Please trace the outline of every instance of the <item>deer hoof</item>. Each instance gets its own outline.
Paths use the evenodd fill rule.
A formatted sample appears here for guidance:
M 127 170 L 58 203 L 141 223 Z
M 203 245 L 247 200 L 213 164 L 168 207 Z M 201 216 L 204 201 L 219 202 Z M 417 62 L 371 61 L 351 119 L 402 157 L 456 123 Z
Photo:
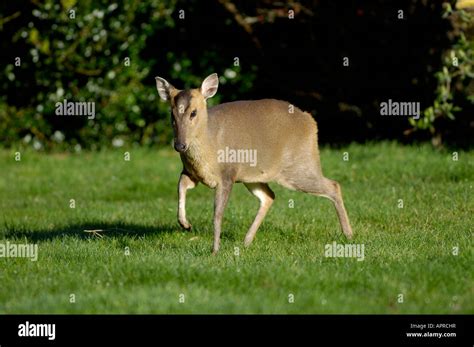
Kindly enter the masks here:
M 192 225 L 186 221 L 179 221 L 180 226 L 184 229 L 188 231 L 192 229 Z

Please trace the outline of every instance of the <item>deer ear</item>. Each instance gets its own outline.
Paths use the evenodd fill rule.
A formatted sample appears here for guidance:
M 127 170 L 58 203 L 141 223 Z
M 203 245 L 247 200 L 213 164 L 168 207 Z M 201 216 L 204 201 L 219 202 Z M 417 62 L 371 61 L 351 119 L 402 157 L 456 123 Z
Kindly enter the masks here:
M 155 77 L 157 90 L 159 95 L 161 99 L 165 101 L 170 100 L 171 96 L 171 91 L 175 89 L 171 84 L 164 79 L 160 77 Z
M 203 81 L 201 88 L 201 93 L 204 97 L 206 99 L 213 97 L 216 93 L 218 88 L 219 81 L 218 76 L 216 73 L 214 73 L 210 75 Z

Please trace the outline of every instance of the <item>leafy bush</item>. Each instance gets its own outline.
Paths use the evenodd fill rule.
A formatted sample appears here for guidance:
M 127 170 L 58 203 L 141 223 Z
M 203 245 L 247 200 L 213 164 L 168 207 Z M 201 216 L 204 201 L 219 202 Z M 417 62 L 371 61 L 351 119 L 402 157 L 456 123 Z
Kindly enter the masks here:
M 172 138 L 168 105 L 158 100 L 154 77 L 159 74 L 180 88 L 197 87 L 205 76 L 213 72 L 219 73 L 222 86 L 210 103 L 240 99 L 276 98 L 286 100 L 315 115 L 321 128 L 320 142 L 349 142 L 388 138 L 406 140 L 403 133 L 408 123 L 407 118 L 380 118 L 379 101 L 390 99 L 419 101 L 423 105 L 431 105 L 418 121 L 411 120 L 413 128 L 430 132 L 435 137 L 448 134 L 455 139 L 469 139 L 471 104 L 467 104 L 472 84 L 472 39 L 459 28 L 453 47 L 448 38 L 451 22 L 441 17 L 442 6 L 447 0 L 432 3 L 410 0 L 405 3 L 403 20 L 398 18 L 397 9 L 387 0 L 378 0 L 371 4 L 349 3 L 337 8 L 330 0 L 308 5 L 305 1 L 284 2 L 225 0 L 204 2 L 196 0 L 129 0 L 113 3 L 103 0 L 50 0 L 38 1 L 17 0 L 0 2 L 0 30 L 2 35 L 0 65 L 0 146 L 31 146 L 37 149 L 75 149 L 114 146 L 169 144 Z M 95 101 L 96 119 L 55 115 L 55 104 L 64 101 Z M 467 14 L 447 8 L 446 16 L 453 17 Z M 350 56 L 351 66 L 341 68 L 341 57 Z M 409 140 L 424 138 L 424 131 L 418 131 Z M 441 65 L 441 53 L 452 46 Z M 452 66 L 453 57 L 458 58 L 458 67 Z M 455 115 L 456 122 L 445 122 Z M 234 66 L 236 56 L 242 64 Z M 295 18 L 289 18 L 290 8 Z M 431 71 L 439 71 L 434 77 Z
M 0 21 L 1 34 L 12 39 L 2 41 L 2 50 L 9 52 L 1 57 L 5 71 L 0 77 L 2 92 L 0 100 L 0 142 L 7 146 L 16 144 L 20 138 L 23 145 L 31 145 L 37 149 L 57 147 L 65 149 L 98 148 L 111 145 L 118 146 L 134 144 L 147 145 L 169 143 L 171 136 L 168 105 L 158 101 L 154 77 L 158 70 L 172 78 L 176 78 L 197 84 L 201 82 L 204 72 L 211 73 L 212 65 L 205 71 L 183 53 L 167 52 L 158 55 L 154 54 L 166 40 L 163 33 L 176 27 L 179 19 L 175 1 L 126 1 L 120 4 L 107 1 L 48 0 L 43 2 L 31 2 L 2 4 L 3 17 Z M 64 100 L 73 101 L 95 101 L 96 119 L 84 117 L 55 115 L 55 104 Z M 247 76 L 238 71 L 239 67 L 231 67 L 225 71 L 235 70 L 233 84 Z M 216 65 L 220 62 L 217 56 Z
M 432 105 L 425 109 L 423 116 L 416 120 L 411 118 L 410 123 L 415 129 L 424 130 L 428 130 L 432 135 L 433 144 L 437 146 L 441 145 L 441 129 L 435 125 L 441 119 L 446 119 L 455 120 L 455 114 L 463 109 L 455 103 L 456 98 L 458 103 L 464 100 L 468 100 L 471 104 L 474 103 L 474 95 L 469 93 L 469 88 L 465 88 L 474 80 L 474 40 L 466 38 L 464 32 L 473 26 L 474 19 L 472 14 L 462 9 L 454 10 L 449 3 L 445 3 L 445 11 L 443 15 L 444 18 L 453 17 L 459 22 L 459 31 L 456 36 L 457 37 L 451 49 L 444 53 L 442 69 L 435 74 L 438 84 L 436 90 L 436 97 Z

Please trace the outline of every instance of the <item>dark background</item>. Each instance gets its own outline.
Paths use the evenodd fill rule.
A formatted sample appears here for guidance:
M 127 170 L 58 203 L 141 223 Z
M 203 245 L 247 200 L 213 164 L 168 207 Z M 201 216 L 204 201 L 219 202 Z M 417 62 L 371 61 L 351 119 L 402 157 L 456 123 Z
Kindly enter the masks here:
M 154 79 L 159 74 L 179 88 L 197 87 L 208 74 L 216 71 L 223 79 L 214 103 L 245 99 L 274 98 L 286 100 L 313 114 L 319 125 L 321 142 L 336 145 L 356 141 L 395 139 L 404 143 L 433 140 L 434 145 L 472 146 L 474 107 L 468 96 L 473 96 L 472 61 L 472 27 L 457 25 L 462 22 L 456 14 L 443 17 L 447 4 L 454 5 L 455 1 L 302 1 L 290 2 L 258 1 L 125 1 L 112 10 L 108 1 L 69 1 L 40 3 L 25 1 L 3 3 L 0 7 L 2 19 L 0 27 L 2 35 L 1 64 L 5 71 L 0 80 L 2 90 L 0 102 L 0 140 L 5 145 L 31 145 L 38 149 L 117 146 L 117 139 L 124 145 L 167 145 L 172 137 L 168 119 L 168 106 L 158 100 Z M 467 38 L 466 58 L 459 61 L 470 72 L 470 76 L 456 77 L 456 69 L 448 66 L 452 97 L 445 102 L 461 108 L 451 120 L 435 103 L 440 98 L 438 73 L 450 62 L 449 53 L 459 40 L 462 31 Z M 421 103 L 422 112 L 432 106 L 439 111 L 423 125 L 409 123 L 408 117 L 381 117 L 380 103 L 388 100 Z M 54 116 L 54 103 L 65 98 L 71 101 L 96 101 L 97 117 L 93 122 L 83 118 L 67 118 Z M 16 56 L 22 57 L 22 67 L 12 66 Z M 124 57 L 131 57 L 131 67 L 123 66 Z M 342 64 L 346 55 L 351 63 L 347 68 Z M 75 19 L 68 18 L 70 9 L 75 9 Z M 288 10 L 293 10 L 295 19 L 288 19 Z M 239 57 L 239 66 L 234 66 L 234 57 Z M 30 50 L 37 50 L 37 62 Z M 403 19 L 398 18 L 399 10 L 403 11 Z M 178 18 L 183 9 L 185 18 Z M 92 83 L 97 89 L 87 87 Z

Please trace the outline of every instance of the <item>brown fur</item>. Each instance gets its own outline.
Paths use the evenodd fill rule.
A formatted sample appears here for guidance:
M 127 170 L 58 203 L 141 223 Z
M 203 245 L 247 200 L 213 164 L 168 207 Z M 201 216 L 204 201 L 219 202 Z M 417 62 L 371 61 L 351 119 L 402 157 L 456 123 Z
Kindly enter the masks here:
M 186 150 L 179 154 L 184 165 L 178 189 L 180 200 L 178 214 L 179 223 L 186 229 L 191 227 L 185 216 L 185 207 L 186 190 L 190 189 L 200 182 L 216 190 L 214 225 L 215 232 L 214 245 L 214 253 L 219 250 L 222 217 L 233 183 L 242 182 L 260 201 L 260 209 L 245 239 L 246 246 L 251 243 L 260 224 L 274 199 L 274 195 L 267 183 L 275 182 L 288 188 L 326 197 L 333 201 L 336 208 L 342 229 L 347 237 L 351 237 L 352 233 L 338 183 L 324 177 L 320 165 L 317 135 L 317 124 L 311 115 L 283 101 L 268 99 L 252 101 L 239 101 L 226 103 L 207 109 L 206 98 L 213 96 L 217 88 L 217 75 L 211 75 L 203 83 L 202 88 L 185 91 L 179 91 L 160 78 L 157 78 L 157 87 L 161 97 L 171 101 L 174 120 L 175 142 L 186 146 Z M 218 162 L 218 151 L 226 148 L 256 150 L 257 156 L 257 165 L 253 167 L 246 163 L 227 163 Z M 192 117 L 193 110 L 197 116 Z

